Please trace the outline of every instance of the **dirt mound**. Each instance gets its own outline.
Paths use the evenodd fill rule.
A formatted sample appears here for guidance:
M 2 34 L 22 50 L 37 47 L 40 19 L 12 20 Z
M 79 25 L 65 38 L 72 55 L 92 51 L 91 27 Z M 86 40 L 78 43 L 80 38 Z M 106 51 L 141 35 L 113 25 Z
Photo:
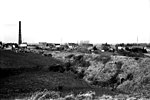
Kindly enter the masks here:
M 75 54 L 70 54 L 65 57 L 65 61 L 69 64 L 68 65 L 72 72 L 73 72 L 78 75 L 90 84 L 102 87 L 109 87 L 113 89 L 114 90 L 115 89 L 123 91 L 127 93 L 147 93 L 148 89 L 150 89 L 150 86 L 148 85 L 150 82 L 149 77 L 150 79 L 150 58 L 146 58 L 138 57 L 138 59 L 135 59 L 135 57 L 131 57 L 115 55 L 110 54 L 106 53 L 96 54 L 89 54 L 79 53 L 81 54 L 73 53 Z
M 101 55 L 93 54 L 82 54 L 78 55 L 74 54 L 75 55 L 70 55 L 70 59 L 67 60 L 71 62 L 69 66 L 73 69 L 76 74 L 78 74 L 80 73 L 84 80 L 93 85 L 99 86 L 102 87 L 109 87 L 113 89 L 114 90 L 115 89 L 123 91 L 127 93 L 141 93 L 149 94 L 148 89 L 150 89 L 150 86 L 148 85 L 150 82 L 149 77 L 150 79 L 150 58 L 140 58 L 136 59 L 133 57 L 119 56 L 115 55 L 99 54 Z
M 123 91 L 127 93 L 143 93 L 141 92 L 148 94 L 148 89 L 149 91 L 150 87 L 148 84 L 150 83 L 150 63 L 150 59 L 148 58 L 140 58 L 137 60 L 131 57 L 119 56 L 112 56 L 110 60 L 105 64 L 101 61 L 97 61 L 97 60 L 90 61 L 90 65 L 85 72 L 86 73 L 84 77 L 85 80 L 90 83 L 94 85 L 105 87 L 109 87 Z

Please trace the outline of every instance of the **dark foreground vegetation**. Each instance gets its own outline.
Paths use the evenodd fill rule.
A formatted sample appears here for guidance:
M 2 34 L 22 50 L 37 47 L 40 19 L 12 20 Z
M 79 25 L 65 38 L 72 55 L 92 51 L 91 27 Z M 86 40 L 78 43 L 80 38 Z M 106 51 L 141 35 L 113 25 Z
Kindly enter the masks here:
M 78 93 L 82 91 L 93 90 L 98 92 L 98 94 L 113 94 L 118 93 L 113 91 L 113 92 L 108 89 L 99 88 L 95 88 L 91 86 L 86 82 L 83 80 L 80 74 L 76 74 L 72 71 L 75 69 L 68 67 L 71 69 L 67 70 L 67 64 L 65 64 L 59 60 L 56 59 L 51 57 L 46 57 L 38 54 L 28 53 L 17 53 L 10 51 L 8 51 L 0 50 L 0 98 L 9 98 L 24 97 L 32 95 L 34 92 L 39 91 L 43 91 L 44 89 L 58 91 L 62 91 L 62 93 L 67 93 L 73 91 L 74 93 Z M 82 57 L 78 57 L 74 59 L 81 60 L 82 62 Z M 89 63 L 85 63 L 82 65 L 87 67 Z M 63 65 L 63 70 L 62 67 L 62 66 L 59 65 Z M 80 64 L 80 61 L 77 63 Z M 78 75 L 79 75 L 79 79 L 78 76 Z

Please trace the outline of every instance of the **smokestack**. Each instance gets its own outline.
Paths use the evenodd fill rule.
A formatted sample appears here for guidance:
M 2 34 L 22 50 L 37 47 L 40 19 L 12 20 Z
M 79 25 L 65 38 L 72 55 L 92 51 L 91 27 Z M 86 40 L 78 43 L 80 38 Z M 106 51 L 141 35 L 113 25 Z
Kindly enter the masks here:
M 21 21 L 19 21 L 19 37 L 18 44 L 21 44 L 22 43 L 21 30 Z

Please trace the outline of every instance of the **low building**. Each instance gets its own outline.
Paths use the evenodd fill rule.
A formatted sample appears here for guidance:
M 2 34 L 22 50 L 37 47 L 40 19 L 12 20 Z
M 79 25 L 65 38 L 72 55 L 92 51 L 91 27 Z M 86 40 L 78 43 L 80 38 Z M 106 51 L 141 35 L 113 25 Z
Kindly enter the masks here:
M 150 52 L 150 47 L 146 47 L 145 49 L 148 51 L 146 52 Z
M 19 48 L 27 48 L 27 43 L 21 43 L 23 44 L 19 44 Z
M 57 43 L 56 43 L 53 45 L 57 48 L 61 47 L 61 44 Z
M 55 47 L 54 43 L 47 43 L 46 46 L 49 46 L 47 47 L 51 48 Z
M 7 44 L 3 44 L 3 49 L 6 50 L 13 50 L 18 48 L 18 44 L 14 43 L 5 43 Z
M 78 45 L 79 44 L 73 43 L 69 43 L 67 44 L 70 49 L 75 49 Z
M 27 49 L 35 49 L 39 46 L 36 45 L 27 45 Z

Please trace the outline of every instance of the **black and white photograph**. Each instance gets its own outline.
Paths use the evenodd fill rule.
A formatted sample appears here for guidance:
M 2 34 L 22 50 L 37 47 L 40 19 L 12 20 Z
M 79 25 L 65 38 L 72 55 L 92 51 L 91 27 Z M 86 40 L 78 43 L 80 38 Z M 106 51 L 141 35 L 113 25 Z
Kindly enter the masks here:
M 0 100 L 150 100 L 150 0 L 0 0 Z

